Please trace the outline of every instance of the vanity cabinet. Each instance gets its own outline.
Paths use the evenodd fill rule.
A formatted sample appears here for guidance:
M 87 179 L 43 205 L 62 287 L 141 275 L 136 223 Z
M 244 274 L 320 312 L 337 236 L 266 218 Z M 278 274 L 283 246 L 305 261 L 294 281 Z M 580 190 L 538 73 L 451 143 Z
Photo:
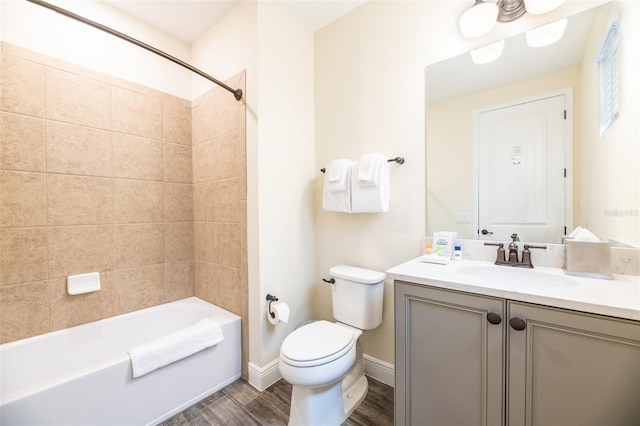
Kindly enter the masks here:
M 395 281 L 396 358 L 395 409 L 396 425 L 512 425 L 640 425 L 640 322 L 589 314 L 399 281 Z

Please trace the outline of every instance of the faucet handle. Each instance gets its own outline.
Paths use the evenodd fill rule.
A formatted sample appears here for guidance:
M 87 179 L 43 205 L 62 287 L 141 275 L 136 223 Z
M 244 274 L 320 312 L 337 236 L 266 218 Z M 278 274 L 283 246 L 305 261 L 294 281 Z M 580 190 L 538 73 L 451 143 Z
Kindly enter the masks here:
M 534 267 L 531 261 L 531 256 L 529 248 L 530 249 L 546 249 L 546 246 L 535 245 L 525 244 L 523 248 L 522 259 L 522 263 L 524 267 L 532 268 Z
M 496 259 L 495 264 L 501 264 L 505 263 L 505 258 L 506 258 L 505 254 L 504 243 L 493 243 L 485 242 L 484 245 L 487 246 L 496 246 L 498 247 L 496 255 Z
M 518 238 L 518 234 L 514 233 L 511 235 L 512 241 L 514 244 L 516 241 L 520 241 L 519 236 Z

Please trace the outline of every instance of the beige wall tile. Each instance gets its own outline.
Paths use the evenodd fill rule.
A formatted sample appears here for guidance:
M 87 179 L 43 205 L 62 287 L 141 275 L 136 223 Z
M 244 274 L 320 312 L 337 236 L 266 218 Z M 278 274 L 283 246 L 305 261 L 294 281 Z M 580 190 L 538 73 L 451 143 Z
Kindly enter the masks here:
M 113 255 L 114 269 L 121 269 L 132 267 L 162 263 L 164 260 L 164 225 L 160 224 L 133 224 L 131 225 L 115 225 L 113 233 Z
M 111 179 L 95 177 L 49 174 L 47 178 L 47 209 L 49 225 L 87 225 L 110 224 L 113 220 L 113 183 Z
M 181 223 L 167 223 L 165 226 L 165 259 L 167 262 L 193 259 L 194 255 L 194 237 L 193 222 L 183 222 Z
M 218 222 L 230 222 L 237 223 L 241 222 L 243 218 L 242 205 L 241 201 L 246 195 L 246 191 L 243 187 L 243 179 L 239 178 L 231 178 L 213 182 L 212 192 L 208 201 L 215 200 L 215 205 L 212 206 L 213 212 L 212 220 Z
M 165 100 L 163 103 L 163 141 L 191 146 L 192 144 L 191 108 L 186 107 L 182 104 L 178 104 Z
M 216 224 L 211 222 L 199 222 L 195 224 L 195 257 L 197 260 L 201 260 L 209 262 L 216 262 L 216 253 L 218 249 L 216 245 Z
M 215 252 L 214 259 L 215 263 L 225 266 L 235 268 L 239 268 L 242 266 L 241 247 L 241 228 L 240 224 L 226 223 L 217 223 L 215 226 Z
M 46 140 L 46 148 L 47 168 L 48 172 L 79 175 L 112 177 L 112 146 L 111 135 L 108 131 L 51 121 L 47 121 Z
M 215 124 L 212 137 L 219 137 L 238 130 L 241 126 L 240 115 L 241 111 L 244 111 L 244 105 L 241 103 L 235 100 L 235 98 L 227 93 L 221 92 L 214 97 Z
M 165 182 L 192 183 L 192 154 L 190 146 L 168 143 L 164 143 L 164 178 Z
M 195 295 L 200 298 L 214 304 L 217 304 L 218 296 L 218 285 L 216 273 L 216 265 L 212 263 L 203 261 L 196 260 L 195 265 L 196 269 L 195 274 Z
M 128 269 L 118 270 L 114 270 L 112 274 L 112 301 L 116 315 L 161 304 L 165 301 L 164 268 L 164 264 L 159 264 Z
M 242 303 L 243 299 L 242 294 L 242 281 L 240 272 L 238 269 L 221 266 L 216 266 L 216 272 L 219 290 L 218 291 L 218 299 L 216 304 L 238 315 L 242 315 Z
M 48 227 L 49 269 L 49 279 L 66 277 L 70 275 L 92 272 L 99 272 L 111 270 L 113 265 L 112 256 L 112 250 L 113 226 L 73 226 L 69 227 Z
M 10 170 L 45 172 L 45 141 L 44 120 L 37 118 L 7 113 L 0 113 L 0 169 Z
M 159 182 L 131 180 L 114 179 L 114 219 L 115 223 L 153 223 L 162 222 L 164 213 L 163 192 L 163 184 Z
M 44 173 L 13 172 L 11 171 L 0 171 L 0 211 L 0 227 L 37 226 L 42 226 L 46 225 L 46 209 L 45 204 L 46 200 L 45 177 Z
M 124 80 L 114 76 L 95 70 L 84 67 L 79 67 L 78 74 L 89 79 L 98 81 L 107 84 L 111 86 L 116 86 L 125 89 L 135 91 L 139 90 L 139 85 L 136 83 Z
M 187 261 L 167 262 L 165 265 L 165 276 L 166 298 L 167 302 L 183 299 L 194 295 L 194 285 L 195 275 L 194 260 L 185 260 Z
M 5 285 L 32 282 L 47 280 L 47 239 L 46 228 L 4 228 L 0 230 L 0 285 Z
M 31 116 L 40 117 L 44 117 L 44 107 L 45 79 L 44 66 L 36 63 L 4 54 L 0 55 L 0 109 L 4 111 L 17 113 Z
M 114 131 L 148 138 L 162 140 L 162 102 L 160 98 L 147 95 L 120 88 L 113 87 L 113 120 L 112 125 Z
M 98 320 L 102 318 L 100 292 L 95 292 L 71 296 L 67 295 L 67 285 L 66 278 L 48 281 L 50 300 L 50 331 L 62 329 Z
M 111 87 L 106 84 L 70 73 L 51 68 L 46 68 L 46 98 L 45 109 L 47 118 L 53 120 L 96 128 L 109 130 L 111 126 Z
M 113 177 L 162 181 L 163 177 L 163 146 L 162 141 L 122 134 L 113 133 Z
M 193 149 L 193 182 L 197 183 L 212 180 L 216 180 L 233 177 L 237 177 L 244 173 L 246 166 L 245 154 L 238 142 L 240 132 L 234 132 L 215 139 L 198 144 Z
M 206 182 L 193 185 L 193 197 L 194 221 L 198 222 L 207 221 L 211 221 L 213 217 L 213 203 L 210 202 L 213 190 L 214 182 Z
M 212 97 L 200 100 L 192 110 L 192 143 L 194 146 L 208 140 L 211 140 L 214 136 L 214 127 L 216 120 L 214 106 L 214 101 Z
M 2 52 L 7 54 L 40 64 L 77 73 L 80 68 L 78 65 L 74 64 L 28 49 L 9 43 L 3 42 Z
M 49 307 L 47 286 L 46 282 L 33 283 L 10 286 L 0 288 L 0 325 L 0 343 L 4 343 L 21 339 L 36 335 L 45 333 L 49 331 Z
M 189 184 L 169 183 L 165 183 L 164 188 L 165 218 L 165 222 L 193 222 L 193 185 Z

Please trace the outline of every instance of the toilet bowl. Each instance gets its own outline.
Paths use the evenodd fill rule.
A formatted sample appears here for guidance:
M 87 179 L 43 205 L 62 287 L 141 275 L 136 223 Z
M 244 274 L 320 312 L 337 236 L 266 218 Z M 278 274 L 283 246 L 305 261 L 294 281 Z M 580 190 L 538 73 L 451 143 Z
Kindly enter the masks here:
M 289 425 L 318 426 L 341 425 L 365 397 L 368 389 L 367 379 L 364 374 L 362 345 L 358 340 L 363 330 L 375 328 L 381 323 L 383 282 L 385 275 L 378 272 L 342 265 L 331 268 L 330 272 L 334 279 L 332 296 L 334 309 L 334 316 L 339 321 L 334 323 L 323 320 L 310 323 L 295 330 L 285 339 L 281 347 L 279 369 L 283 378 L 293 386 Z

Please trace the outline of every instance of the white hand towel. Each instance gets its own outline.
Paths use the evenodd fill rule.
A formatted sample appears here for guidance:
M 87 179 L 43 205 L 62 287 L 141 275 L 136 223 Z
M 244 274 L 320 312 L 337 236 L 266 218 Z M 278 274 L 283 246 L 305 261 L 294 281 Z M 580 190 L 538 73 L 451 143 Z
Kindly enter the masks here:
M 358 178 L 359 174 L 359 164 L 354 162 L 352 174 L 352 212 L 367 213 L 373 213 L 388 212 L 389 208 L 389 166 L 386 159 L 380 166 L 377 171 L 378 175 L 377 179 L 378 185 L 374 186 L 365 184 L 361 185 Z
M 352 161 L 343 159 L 341 160 L 335 160 L 326 168 L 325 173 L 323 189 L 323 208 L 328 211 L 351 212 L 351 183 Z M 339 176 L 338 180 L 331 182 L 337 175 Z
M 386 157 L 380 154 L 367 154 L 360 159 L 358 171 L 358 184 L 361 186 L 378 186 L 381 173 L 381 169 L 387 161 Z
M 329 191 L 345 191 L 350 183 L 348 177 L 352 161 L 347 159 L 339 159 L 331 162 L 327 167 L 325 171 L 325 184 Z
M 128 352 L 131 359 L 134 378 L 142 376 L 162 367 L 215 345 L 223 340 L 222 330 L 219 324 L 209 319 L 204 319 L 195 324 L 153 341 L 136 346 Z

